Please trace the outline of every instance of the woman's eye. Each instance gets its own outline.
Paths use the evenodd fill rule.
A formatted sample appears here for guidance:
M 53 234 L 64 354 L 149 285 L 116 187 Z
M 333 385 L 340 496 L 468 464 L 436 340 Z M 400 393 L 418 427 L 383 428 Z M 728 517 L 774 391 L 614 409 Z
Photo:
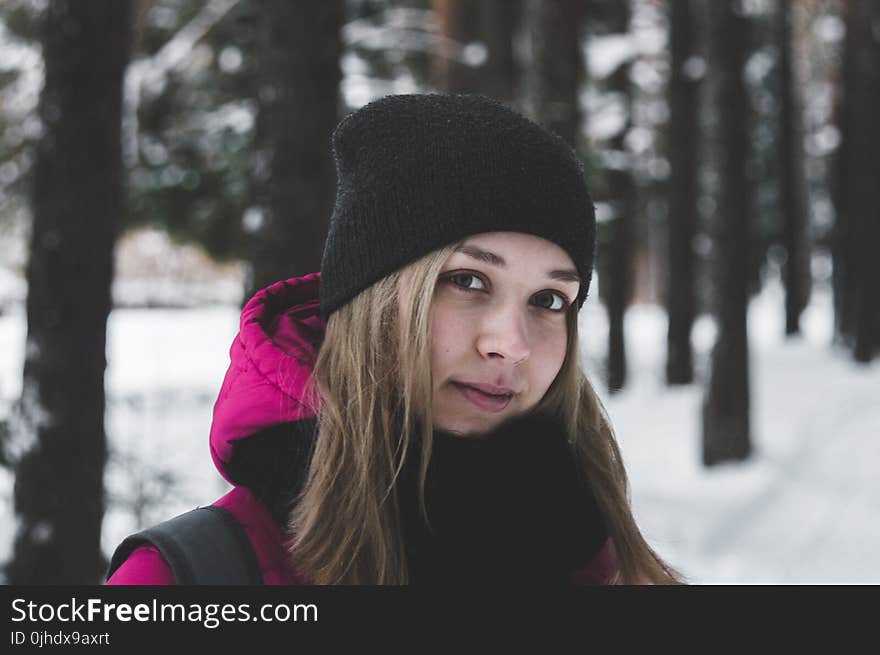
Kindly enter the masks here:
M 444 281 L 451 283 L 457 288 L 463 291 L 481 291 L 486 290 L 486 285 L 480 277 L 474 274 L 468 273 L 457 273 L 444 277 Z M 534 296 L 533 303 L 544 309 L 558 313 L 563 312 L 568 306 L 566 298 L 561 294 L 557 292 L 545 291 Z
M 566 306 L 565 299 L 560 294 L 553 292 L 544 292 L 537 295 L 535 299 L 536 304 L 549 310 L 558 312 L 564 310 Z
M 470 290 L 481 290 L 485 288 L 485 286 L 480 278 L 472 274 L 460 273 L 448 277 L 447 279 L 457 286 Z

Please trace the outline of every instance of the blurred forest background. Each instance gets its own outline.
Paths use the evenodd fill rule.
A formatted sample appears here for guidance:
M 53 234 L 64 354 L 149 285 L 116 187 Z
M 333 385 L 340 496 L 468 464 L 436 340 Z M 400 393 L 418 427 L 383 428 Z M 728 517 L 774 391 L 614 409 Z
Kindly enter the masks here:
M 123 308 L 146 311 L 239 306 L 257 289 L 277 280 L 318 270 L 336 182 L 328 141 L 337 120 L 359 106 L 389 93 L 459 92 L 492 95 L 553 129 L 573 145 L 583 160 L 600 223 L 596 293 L 606 315 L 603 357 L 594 382 L 608 398 L 626 390 L 634 369 L 623 318 L 634 305 L 654 304 L 664 311 L 663 385 L 699 387 L 699 460 L 704 468 L 755 457 L 747 309 L 769 278 L 781 284 L 778 306 L 784 339 L 800 339 L 802 315 L 814 294 L 827 288 L 832 332 L 826 346 L 853 369 L 871 367 L 880 345 L 880 0 L 321 0 L 6 0 L 0 7 L 0 318 L 19 316 L 23 331 L 2 355 L 17 381 L 0 380 L 0 461 L 8 486 L 6 583 L 97 583 L 107 565 L 102 533 L 108 503 L 125 509 L 134 528 L 157 518 L 146 509 L 173 492 L 175 480 L 161 467 L 134 469 L 116 461 L 130 485 L 124 495 L 105 470 L 114 450 L 105 425 L 108 320 Z M 717 332 L 703 372 L 693 347 L 693 327 L 700 316 L 710 316 Z M 130 395 L 109 430 L 119 430 L 148 400 Z M 197 421 L 188 437 L 200 443 L 209 426 Z M 191 402 L 211 408 L 208 392 Z

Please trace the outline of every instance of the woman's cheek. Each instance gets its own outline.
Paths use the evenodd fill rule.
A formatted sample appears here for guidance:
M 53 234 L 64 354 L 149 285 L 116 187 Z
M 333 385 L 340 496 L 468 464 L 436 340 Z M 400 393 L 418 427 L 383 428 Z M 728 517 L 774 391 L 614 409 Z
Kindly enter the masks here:
M 545 375 L 550 381 L 547 386 L 551 383 L 561 368 L 564 361 L 567 343 L 567 334 L 565 329 L 559 330 L 557 326 L 552 326 L 552 328 L 542 332 L 539 336 L 539 360 L 543 369 L 546 365 Z

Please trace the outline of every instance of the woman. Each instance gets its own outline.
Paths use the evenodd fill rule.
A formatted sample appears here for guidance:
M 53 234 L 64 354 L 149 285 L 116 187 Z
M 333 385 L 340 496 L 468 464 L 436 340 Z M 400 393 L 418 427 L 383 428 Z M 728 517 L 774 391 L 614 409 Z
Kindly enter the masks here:
M 385 97 L 347 116 L 333 133 L 333 151 L 337 168 L 337 196 L 319 273 L 285 281 L 261 291 L 245 306 L 227 374 L 214 410 L 210 451 L 219 471 L 236 487 L 217 502 L 245 528 L 265 584 L 608 583 L 676 583 L 679 577 L 646 545 L 629 507 L 626 475 L 611 427 L 595 393 L 579 368 L 577 318 L 590 286 L 595 248 L 595 215 L 578 160 L 564 141 L 495 101 L 480 96 L 411 95 Z M 176 580 L 158 547 L 146 544 L 133 549 L 109 579 L 109 584 L 172 584 Z

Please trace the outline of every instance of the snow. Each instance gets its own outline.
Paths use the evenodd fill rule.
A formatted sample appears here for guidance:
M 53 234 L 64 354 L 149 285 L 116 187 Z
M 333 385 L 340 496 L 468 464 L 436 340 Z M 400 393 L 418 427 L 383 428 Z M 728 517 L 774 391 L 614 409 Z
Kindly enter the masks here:
M 39 93 L 43 83 L 44 70 L 40 46 L 25 41 L 12 34 L 4 24 L 0 21 L 0 73 L 13 73 L 18 76 L 6 85 L 5 89 L 0 90 L 0 98 L 3 102 L 4 119 L 9 126 L 13 126 L 19 121 L 25 122 L 28 117 L 36 117 L 36 109 Z M 32 120 L 28 125 L 28 131 L 35 129 Z
M 880 484 L 875 468 L 880 459 L 880 364 L 860 368 L 844 353 L 831 349 L 831 299 L 826 289 L 817 290 L 802 320 L 803 338 L 784 341 L 783 293 L 778 283 L 770 283 L 749 308 L 750 370 L 753 456 L 748 461 L 705 470 L 700 461 L 700 414 L 709 353 L 715 332 L 711 319 L 701 316 L 694 330 L 698 383 L 673 390 L 663 385 L 666 319 L 659 307 L 637 306 L 628 311 L 625 326 L 632 384 L 622 393 L 609 398 L 599 389 L 615 429 L 629 475 L 635 516 L 651 546 L 694 582 L 726 584 L 878 583 L 880 567 L 873 554 L 880 543 Z M 607 325 L 601 306 L 591 305 L 581 321 L 587 353 L 602 352 Z M 599 359 L 588 356 L 584 366 L 599 387 Z
M 604 390 L 602 370 L 608 321 L 594 291 L 589 297 L 580 321 L 585 367 L 611 417 L 630 477 L 634 513 L 650 545 L 693 583 L 880 583 L 880 562 L 875 555 L 880 545 L 880 479 L 875 470 L 880 458 L 880 363 L 858 367 L 846 353 L 831 347 L 831 299 L 827 288 L 817 287 L 802 322 L 803 337 L 784 340 L 783 297 L 778 282 L 769 282 L 751 305 L 749 315 L 753 456 L 747 461 L 705 469 L 700 462 L 700 412 L 714 327 L 710 317 L 701 316 L 694 328 L 697 383 L 671 390 L 663 384 L 666 318 L 659 307 L 639 304 L 628 311 L 625 325 L 630 366 L 629 387 L 612 397 Z M 101 542 L 108 553 L 131 530 L 218 498 L 228 487 L 211 466 L 208 442 L 212 406 L 227 366 L 229 345 L 238 328 L 238 304 L 172 309 L 117 308 L 108 323 L 107 428 L 112 453 L 105 479 L 111 495 Z M 26 329 L 23 307 L 16 303 L 0 319 L 0 418 L 19 392 Z M 0 561 L 8 558 L 15 527 L 11 509 L 12 476 L 0 469 Z
M 604 79 L 616 71 L 622 64 L 633 61 L 637 56 L 654 56 L 662 52 L 666 46 L 667 38 L 665 30 L 651 25 L 634 25 L 632 31 L 625 33 L 595 34 L 584 40 L 582 46 L 582 53 L 585 58 L 591 79 Z

